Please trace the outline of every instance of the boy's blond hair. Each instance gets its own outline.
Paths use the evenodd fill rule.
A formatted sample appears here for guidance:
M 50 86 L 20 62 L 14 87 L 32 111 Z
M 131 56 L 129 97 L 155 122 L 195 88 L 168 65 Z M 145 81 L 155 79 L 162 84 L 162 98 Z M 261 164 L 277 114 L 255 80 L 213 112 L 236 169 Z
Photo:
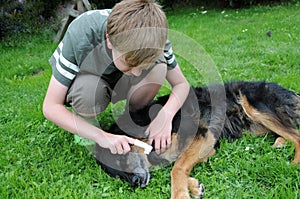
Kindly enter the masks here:
M 164 46 L 167 39 L 168 27 L 165 14 L 162 10 L 160 5 L 153 0 L 123 0 L 114 6 L 111 13 L 108 18 L 107 27 L 107 33 L 111 43 L 114 48 L 121 53 L 127 65 L 132 67 L 144 65 L 148 65 L 155 62 L 156 58 L 163 53 Z

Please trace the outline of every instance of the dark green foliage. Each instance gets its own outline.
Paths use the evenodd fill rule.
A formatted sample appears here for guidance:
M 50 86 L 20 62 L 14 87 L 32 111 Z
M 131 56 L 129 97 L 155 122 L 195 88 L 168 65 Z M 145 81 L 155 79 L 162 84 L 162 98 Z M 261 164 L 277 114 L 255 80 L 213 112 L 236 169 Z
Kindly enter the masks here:
M 111 8 L 117 3 L 121 1 L 119 0 L 104 0 L 106 1 L 102 0 L 90 0 L 90 3 L 94 4 L 98 9 L 103 9 L 101 8 L 105 9 L 107 8 Z
M 41 27 L 46 22 L 55 18 L 55 13 L 59 5 L 65 1 L 63 0 L 56 0 L 48 1 L 44 0 L 30 1 L 18 1 L 6 0 L 0 2 L 0 40 L 5 37 L 9 37 L 16 34 L 23 32 L 28 32 L 30 33 L 35 32 L 36 29 Z

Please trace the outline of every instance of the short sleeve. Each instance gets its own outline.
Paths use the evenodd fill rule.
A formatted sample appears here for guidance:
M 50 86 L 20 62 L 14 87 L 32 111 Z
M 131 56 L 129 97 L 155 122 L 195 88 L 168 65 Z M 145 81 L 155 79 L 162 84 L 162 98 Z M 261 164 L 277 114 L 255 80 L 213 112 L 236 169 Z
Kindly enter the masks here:
M 164 52 L 164 56 L 166 60 L 168 68 L 168 70 L 170 70 L 176 67 L 177 63 L 177 61 L 172 49 L 172 45 L 170 41 L 168 40 L 167 40 L 165 45 Z
M 56 79 L 65 86 L 69 87 L 76 76 L 82 68 L 82 64 L 91 51 L 97 47 L 103 40 L 104 36 L 104 32 L 107 18 L 110 12 L 109 8 L 108 10 L 94 10 L 88 11 L 82 14 L 72 21 L 68 28 L 64 37 L 55 51 L 51 57 L 49 61 L 52 67 L 53 74 Z M 90 66 L 95 68 L 95 65 Z
M 49 61 L 52 68 L 52 73 L 56 80 L 57 80 L 64 85 L 68 87 L 69 87 L 79 71 L 79 68 L 75 61 L 72 43 L 71 40 L 67 34 L 66 34 L 64 38 L 60 43 L 54 52 Z

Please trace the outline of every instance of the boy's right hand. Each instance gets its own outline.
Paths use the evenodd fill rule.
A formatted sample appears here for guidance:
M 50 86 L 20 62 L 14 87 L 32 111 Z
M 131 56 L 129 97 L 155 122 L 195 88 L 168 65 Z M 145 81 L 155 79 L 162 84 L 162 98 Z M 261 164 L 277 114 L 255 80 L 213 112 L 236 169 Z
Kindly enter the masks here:
M 134 144 L 134 139 L 126 136 L 120 135 L 116 135 L 108 133 L 104 133 L 106 134 L 101 138 L 100 138 L 99 142 L 97 142 L 100 146 L 104 148 L 108 148 L 111 152 L 113 154 L 124 154 L 128 153 L 131 149 L 131 146 L 129 146 Z

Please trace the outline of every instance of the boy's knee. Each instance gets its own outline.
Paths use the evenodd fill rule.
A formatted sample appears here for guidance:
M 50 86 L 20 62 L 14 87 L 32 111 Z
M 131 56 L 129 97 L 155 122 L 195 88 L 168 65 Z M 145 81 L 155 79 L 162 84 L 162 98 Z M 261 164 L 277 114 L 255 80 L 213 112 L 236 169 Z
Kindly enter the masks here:
M 82 116 L 90 117 L 95 116 L 99 114 L 105 110 L 108 105 L 110 101 L 110 91 L 108 87 L 104 81 L 100 77 L 93 75 L 79 75 L 75 80 L 69 91 L 66 99 L 66 103 L 70 105 L 74 111 Z
M 144 85 L 136 89 L 131 93 L 129 97 L 128 96 L 130 110 L 134 111 L 135 110 L 141 109 L 150 103 L 154 98 L 159 90 L 161 86 L 157 84 L 146 84 L 148 85 Z

